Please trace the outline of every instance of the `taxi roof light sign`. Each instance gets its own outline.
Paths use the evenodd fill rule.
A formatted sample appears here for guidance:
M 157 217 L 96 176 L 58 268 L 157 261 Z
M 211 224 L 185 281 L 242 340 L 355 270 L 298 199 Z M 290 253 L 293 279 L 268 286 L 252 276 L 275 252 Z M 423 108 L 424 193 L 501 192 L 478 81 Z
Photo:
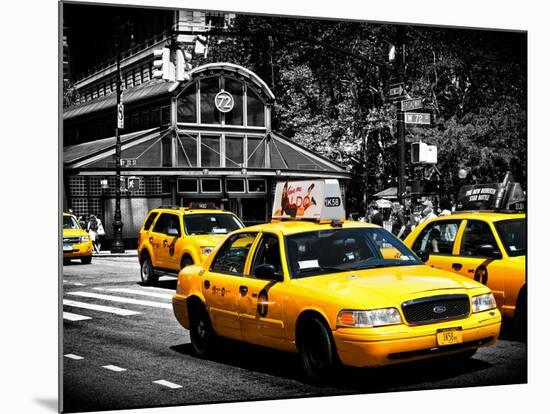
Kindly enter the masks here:
M 276 186 L 272 214 L 272 219 L 304 219 L 324 221 L 341 220 L 345 220 L 345 212 L 339 182 L 335 179 L 326 179 L 324 180 L 284 181 L 278 182 Z

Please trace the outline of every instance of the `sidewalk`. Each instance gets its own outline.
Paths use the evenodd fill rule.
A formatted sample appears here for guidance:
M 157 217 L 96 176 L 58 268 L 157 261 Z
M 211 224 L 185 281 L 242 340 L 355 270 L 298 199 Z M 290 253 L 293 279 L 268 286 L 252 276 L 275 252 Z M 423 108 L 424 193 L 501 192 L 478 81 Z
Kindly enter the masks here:
M 135 249 L 126 249 L 124 253 L 111 253 L 110 250 L 101 250 L 99 254 L 98 254 L 94 252 L 93 257 L 94 259 L 99 258 L 106 257 L 104 258 L 123 257 L 137 257 L 137 250 Z

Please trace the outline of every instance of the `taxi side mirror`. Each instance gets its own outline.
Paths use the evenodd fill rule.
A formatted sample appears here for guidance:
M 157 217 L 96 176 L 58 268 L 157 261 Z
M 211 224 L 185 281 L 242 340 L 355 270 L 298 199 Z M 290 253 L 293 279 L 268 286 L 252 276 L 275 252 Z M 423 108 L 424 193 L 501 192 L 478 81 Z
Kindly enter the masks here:
M 422 262 L 426 263 L 429 259 L 429 251 L 425 250 L 421 250 L 421 251 L 416 252 L 417 256 L 422 260 Z
M 283 280 L 283 276 L 275 272 L 275 267 L 271 264 L 262 264 L 255 267 L 254 272 L 255 277 L 262 280 L 281 281 Z
M 477 249 L 478 254 L 483 257 L 491 258 L 496 259 L 501 259 L 502 255 L 500 251 L 491 244 L 482 244 L 484 245 L 480 245 Z

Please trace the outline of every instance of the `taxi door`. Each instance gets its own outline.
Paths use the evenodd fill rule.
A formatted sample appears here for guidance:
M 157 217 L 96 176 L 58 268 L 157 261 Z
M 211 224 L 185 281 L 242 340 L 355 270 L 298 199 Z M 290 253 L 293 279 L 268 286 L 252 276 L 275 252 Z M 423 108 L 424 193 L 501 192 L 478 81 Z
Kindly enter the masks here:
M 167 259 L 165 243 L 168 223 L 174 220 L 169 216 L 173 216 L 173 214 L 162 212 L 154 224 L 152 231 L 149 232 L 148 236 L 150 244 L 152 248 L 152 263 L 155 268 L 167 268 Z
M 175 253 L 182 251 L 182 245 L 184 242 L 182 229 L 181 216 L 178 214 L 168 214 L 166 222 L 166 227 L 162 241 L 162 246 L 161 253 L 165 268 L 179 273 L 182 258 Z
M 242 277 L 239 294 L 239 315 L 242 334 L 245 341 L 265 346 L 277 347 L 285 342 L 285 328 L 283 320 L 284 278 L 281 258 L 282 252 L 282 243 L 276 234 L 262 233 L 256 245 L 254 255 L 251 261 L 249 274 Z M 271 281 L 255 277 L 255 270 L 258 265 L 273 265 L 276 274 Z
M 504 303 L 504 277 L 500 273 L 497 278 L 493 276 L 503 270 L 502 252 L 500 246 L 497 244 L 493 228 L 490 223 L 480 220 L 471 220 L 469 219 L 457 239 L 457 255 L 455 258 L 453 270 L 458 273 L 484 284 L 492 290 L 499 309 Z M 493 245 L 494 254 L 490 255 L 484 254 L 478 250 L 482 245 Z
M 449 271 L 453 271 L 453 267 L 455 260 L 453 253 L 456 249 L 455 242 L 459 233 L 461 228 L 465 225 L 465 221 L 458 219 L 450 219 L 448 220 L 442 220 L 432 221 L 425 226 L 417 237 L 412 246 L 412 250 L 417 253 L 422 252 L 429 252 L 429 258 L 426 264 L 433 267 Z
M 213 329 L 218 335 L 239 340 L 242 340 L 239 316 L 239 300 L 244 271 L 249 261 L 251 248 L 256 238 L 257 233 L 238 233 L 228 238 L 216 254 L 209 268 L 203 276 L 203 282 L 202 291 L 205 298 Z

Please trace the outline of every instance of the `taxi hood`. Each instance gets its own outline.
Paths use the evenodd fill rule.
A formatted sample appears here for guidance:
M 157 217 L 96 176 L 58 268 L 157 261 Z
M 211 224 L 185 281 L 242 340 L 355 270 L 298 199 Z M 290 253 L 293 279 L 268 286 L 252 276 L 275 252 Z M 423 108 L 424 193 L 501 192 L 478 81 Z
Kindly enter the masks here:
M 307 289 L 315 290 L 317 295 L 331 296 L 342 305 L 347 306 L 354 305 L 372 308 L 390 306 L 400 303 L 405 300 L 432 295 L 454 293 L 466 293 L 467 289 L 484 287 L 471 279 L 424 265 L 411 265 L 362 270 L 295 279 L 295 282 Z
M 186 237 L 191 237 L 194 242 L 198 245 L 203 246 L 214 246 L 216 245 L 228 235 L 226 234 L 203 234 L 199 235 L 195 235 L 189 236 Z
M 81 229 L 63 229 L 63 237 L 76 237 L 87 236 L 88 234 L 85 230 Z

